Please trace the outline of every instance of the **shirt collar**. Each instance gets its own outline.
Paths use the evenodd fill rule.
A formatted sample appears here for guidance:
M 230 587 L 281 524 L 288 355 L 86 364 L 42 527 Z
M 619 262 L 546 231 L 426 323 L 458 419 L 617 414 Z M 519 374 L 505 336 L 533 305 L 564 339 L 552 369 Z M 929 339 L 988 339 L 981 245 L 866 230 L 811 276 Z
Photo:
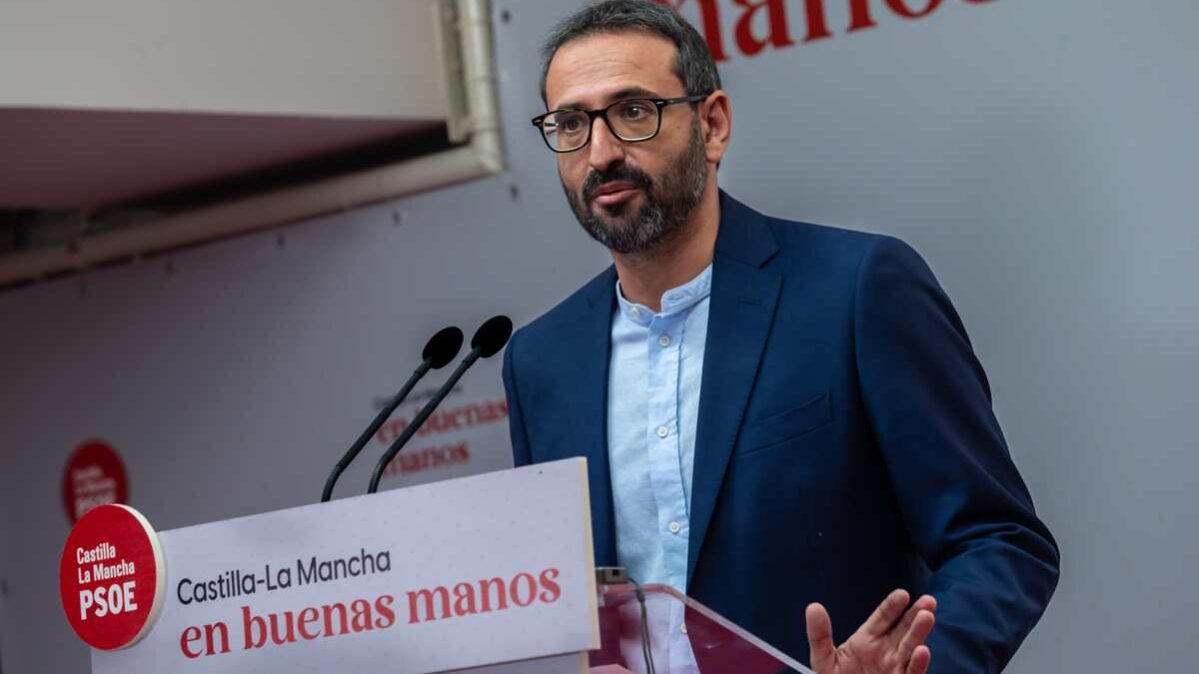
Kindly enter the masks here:
M 630 320 L 642 326 L 647 326 L 656 317 L 664 317 L 686 311 L 710 295 L 713 266 L 709 264 L 700 274 L 685 284 L 668 290 L 662 295 L 660 303 L 661 311 L 657 314 L 644 305 L 631 302 L 624 297 L 619 280 L 616 283 L 616 294 L 622 314 Z

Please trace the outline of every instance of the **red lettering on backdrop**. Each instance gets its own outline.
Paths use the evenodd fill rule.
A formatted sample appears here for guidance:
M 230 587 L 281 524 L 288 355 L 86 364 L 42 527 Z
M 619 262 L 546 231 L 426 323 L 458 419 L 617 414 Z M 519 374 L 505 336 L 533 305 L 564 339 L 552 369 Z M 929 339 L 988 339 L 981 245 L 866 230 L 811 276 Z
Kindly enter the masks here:
M 846 32 L 853 32 L 864 29 L 873 27 L 877 25 L 871 16 L 871 11 L 867 0 L 850 0 L 851 22 Z
M 943 0 L 926 0 L 926 7 L 922 10 L 913 10 L 908 8 L 904 0 L 885 0 L 887 5 L 896 13 L 905 18 L 912 19 L 921 18 L 930 14 L 940 6 Z
M 430 447 L 405 451 L 398 455 L 389 463 L 384 472 L 385 476 L 390 477 L 402 474 L 406 474 L 449 465 L 468 463 L 471 458 L 468 444 L 464 441 L 455 444 Z
M 828 28 L 823 0 L 805 0 L 805 13 L 807 20 L 808 30 L 803 42 L 809 42 L 821 39 L 832 37 L 832 33 Z
M 795 45 L 789 34 L 785 8 L 783 0 L 732 0 L 746 10 L 736 23 L 735 36 L 738 47 L 747 56 L 756 55 L 769 44 L 775 47 L 783 47 Z M 767 12 L 769 31 L 768 39 L 759 39 L 753 33 L 753 20 L 763 9 Z
M 415 436 L 420 437 L 501 422 L 507 418 L 508 412 L 506 400 L 480 402 L 436 412 L 430 416 Z M 410 423 L 408 418 L 397 418 L 384 423 L 374 437 L 380 444 L 389 444 L 401 435 Z
M 777 48 L 794 47 L 786 11 L 786 0 L 728 0 L 743 9 L 735 25 L 735 43 L 739 52 L 746 56 L 758 55 L 767 45 Z M 828 2 L 843 3 L 849 9 L 850 20 L 845 33 L 851 33 L 875 27 L 877 24 L 872 14 L 871 0 L 803 0 L 803 7 L 807 29 L 803 43 L 833 37 L 828 25 L 826 10 Z M 724 47 L 719 1 L 712 0 L 651 0 L 659 4 L 683 12 L 693 5 L 698 13 L 699 26 L 713 58 L 718 63 L 729 59 Z M 926 18 L 943 4 L 945 0 L 882 0 L 894 14 L 906 19 Z M 768 33 L 764 37 L 754 34 L 754 21 L 762 12 L 766 13 Z M 991 4 L 995 0 L 962 0 L 971 5 Z

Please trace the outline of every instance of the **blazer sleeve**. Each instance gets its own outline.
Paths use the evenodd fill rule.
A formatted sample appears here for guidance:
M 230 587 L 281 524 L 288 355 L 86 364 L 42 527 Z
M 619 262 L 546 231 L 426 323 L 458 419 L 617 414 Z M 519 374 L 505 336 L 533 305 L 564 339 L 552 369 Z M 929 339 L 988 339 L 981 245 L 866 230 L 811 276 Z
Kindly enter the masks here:
M 532 459 L 525 425 L 516 384 L 516 378 L 514 360 L 518 333 L 512 337 L 507 346 L 504 356 L 502 374 L 508 406 L 508 416 L 514 463 L 514 468 L 532 464 Z
M 931 573 L 929 591 L 938 601 L 936 626 L 928 641 L 932 654 L 931 673 L 978 674 L 1000 672 L 1041 616 L 1058 582 L 1059 552 L 1051 533 L 1037 517 L 1028 491 L 1011 458 L 992 408 L 989 386 L 960 319 L 926 263 L 906 243 L 880 236 L 863 258 L 858 271 L 854 310 L 854 336 L 859 380 L 866 408 L 906 524 Z

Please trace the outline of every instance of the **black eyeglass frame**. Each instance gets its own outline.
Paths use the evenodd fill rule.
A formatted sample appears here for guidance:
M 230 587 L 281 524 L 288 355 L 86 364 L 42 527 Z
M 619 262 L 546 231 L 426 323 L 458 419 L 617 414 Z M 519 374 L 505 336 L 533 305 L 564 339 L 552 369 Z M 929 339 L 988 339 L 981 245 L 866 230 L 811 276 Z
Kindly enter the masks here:
M 653 139 L 660 133 L 662 121 L 662 108 L 671 105 L 685 103 L 696 103 L 704 100 L 712 94 L 703 94 L 672 98 L 664 98 L 632 97 L 616 101 L 603 108 L 588 110 L 577 108 L 565 108 L 549 111 L 531 119 L 532 125 L 538 129 L 543 140 L 549 149 L 556 153 L 568 153 L 577 151 L 587 146 L 590 141 L 595 118 L 601 117 L 612 134 L 617 138 L 625 142 L 643 142 Z M 613 127 L 608 117 L 608 111 L 617 106 L 633 101 L 642 101 L 651 103 L 656 107 L 657 115 L 657 126 L 653 134 L 643 138 L 633 139 L 627 139 L 621 136 Z M 543 125 L 546 118 L 552 115 L 567 112 L 581 112 L 588 115 L 588 127 L 587 136 L 583 143 L 577 147 L 567 150 L 561 150 L 554 147 L 545 133 Z

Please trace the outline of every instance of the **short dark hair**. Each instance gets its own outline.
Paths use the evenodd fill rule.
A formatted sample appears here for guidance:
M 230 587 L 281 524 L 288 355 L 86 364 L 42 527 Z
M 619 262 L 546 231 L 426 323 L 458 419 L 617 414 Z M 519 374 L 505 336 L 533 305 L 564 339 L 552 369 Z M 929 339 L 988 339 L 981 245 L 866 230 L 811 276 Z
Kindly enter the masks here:
M 596 34 L 634 30 L 638 30 L 670 39 L 677 49 L 673 71 L 684 84 L 687 95 L 707 95 L 721 88 L 719 73 L 704 39 L 689 22 L 672 9 L 646 0 L 605 0 L 588 6 L 557 23 L 543 42 L 540 87 L 542 99 L 546 102 L 546 79 L 550 63 L 560 47 L 573 40 Z

